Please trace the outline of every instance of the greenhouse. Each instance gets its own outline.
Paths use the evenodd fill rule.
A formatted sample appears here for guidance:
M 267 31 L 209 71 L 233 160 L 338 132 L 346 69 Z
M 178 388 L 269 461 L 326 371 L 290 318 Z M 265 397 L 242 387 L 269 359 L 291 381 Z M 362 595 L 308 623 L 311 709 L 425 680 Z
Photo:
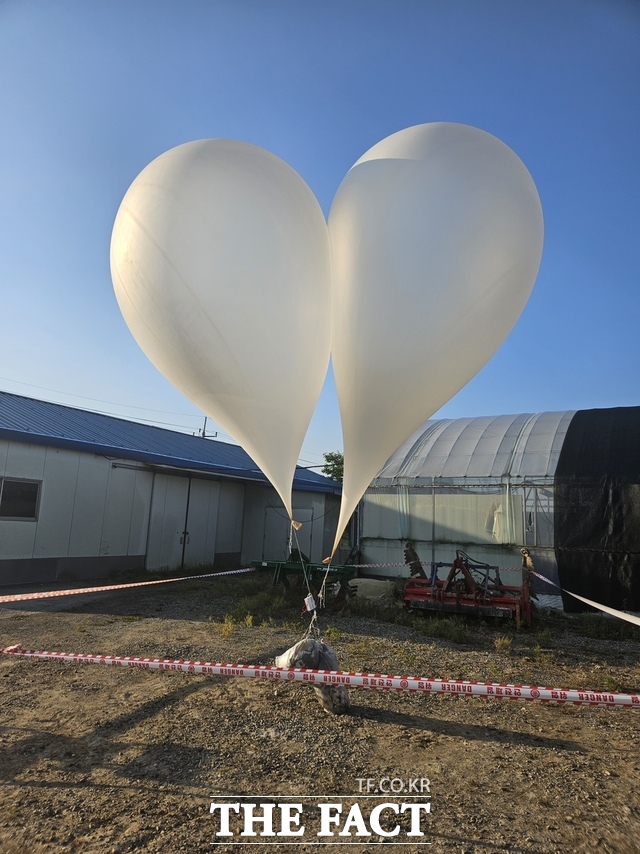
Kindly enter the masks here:
M 362 560 L 372 574 L 408 576 L 402 552 L 409 541 L 423 562 L 451 564 L 460 549 L 475 560 L 500 567 L 504 583 L 516 583 L 522 560 L 520 549 L 527 548 L 538 572 L 564 588 L 613 607 L 640 610 L 640 406 L 612 409 L 554 412 L 428 421 L 393 454 L 369 487 L 361 505 L 359 540 Z M 557 589 L 537 581 L 539 593 L 560 593 Z M 576 600 L 563 596 L 566 611 L 580 607 Z

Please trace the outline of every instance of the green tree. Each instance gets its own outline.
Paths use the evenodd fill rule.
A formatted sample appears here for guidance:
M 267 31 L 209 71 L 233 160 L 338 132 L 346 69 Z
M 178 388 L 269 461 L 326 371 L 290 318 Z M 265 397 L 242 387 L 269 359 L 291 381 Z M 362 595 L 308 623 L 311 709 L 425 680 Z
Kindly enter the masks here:
M 322 469 L 322 473 L 334 481 L 342 483 L 343 479 L 344 463 L 344 456 L 342 452 L 325 452 L 323 455 L 325 462 L 325 464 Z

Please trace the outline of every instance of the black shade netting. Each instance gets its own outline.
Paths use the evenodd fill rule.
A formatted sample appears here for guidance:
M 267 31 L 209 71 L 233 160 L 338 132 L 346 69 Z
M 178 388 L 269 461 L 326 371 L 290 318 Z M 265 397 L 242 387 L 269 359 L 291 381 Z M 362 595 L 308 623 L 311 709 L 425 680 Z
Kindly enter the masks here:
M 562 447 L 556 471 L 554 524 L 556 556 L 561 587 L 614 608 L 635 611 L 640 610 L 640 407 L 578 411 L 571 422 Z M 585 605 L 563 593 L 563 603 L 566 611 L 587 610 Z

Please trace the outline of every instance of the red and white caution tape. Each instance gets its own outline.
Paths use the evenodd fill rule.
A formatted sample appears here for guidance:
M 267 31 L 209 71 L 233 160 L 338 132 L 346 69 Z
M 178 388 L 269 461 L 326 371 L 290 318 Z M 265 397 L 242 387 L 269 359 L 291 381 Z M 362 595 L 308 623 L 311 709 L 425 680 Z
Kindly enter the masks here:
M 415 560 L 417 561 L 390 563 L 361 563 L 349 565 L 355 568 L 381 568 L 402 567 L 406 568 L 414 564 L 419 564 L 426 567 L 451 567 L 451 562 L 436 562 Z M 523 567 L 495 567 L 491 566 L 490 569 L 496 569 L 501 572 L 521 572 Z M 477 567 L 471 566 L 471 570 L 475 568 L 479 569 L 488 568 L 481 565 Z
M 0 596 L 0 604 L 10 603 L 75 595 L 122 590 L 139 587 L 191 580 L 206 579 L 231 575 L 255 572 L 255 567 L 214 573 L 170 578 L 149 581 L 124 583 L 115 585 L 104 585 L 82 588 L 77 588 L 54 591 L 48 591 L 20 594 L 15 594 Z M 353 564 L 354 568 L 359 567 L 365 568 L 402 567 L 407 565 L 403 563 L 390 564 Z M 430 562 L 420 562 L 426 566 L 432 566 Z
M 106 585 L 83 588 L 70 589 L 55 591 L 38 592 L 23 594 L 0 596 L 0 604 L 50 598 L 73 595 L 120 590 L 189 580 L 204 579 L 254 572 L 254 568 L 243 569 L 192 576 L 171 578 L 157 580 L 110 585 Z
M 314 685 L 343 685 L 349 688 L 365 688 L 381 690 L 392 690 L 493 699 L 509 699 L 579 705 L 640 708 L 640 694 L 628 694 L 495 683 L 334 671 L 181 660 L 68 653 L 45 651 L 27 651 L 16 645 L 0 650 L 2 654 L 52 661 L 61 661 L 178 672 L 223 676 L 258 678 L 281 682 L 298 682 Z
M 405 562 L 397 562 L 395 563 L 365 563 L 351 564 L 355 568 L 381 568 L 402 567 L 406 567 L 409 565 Z M 433 566 L 432 562 L 428 561 L 413 561 L 410 563 L 418 563 L 424 566 Z

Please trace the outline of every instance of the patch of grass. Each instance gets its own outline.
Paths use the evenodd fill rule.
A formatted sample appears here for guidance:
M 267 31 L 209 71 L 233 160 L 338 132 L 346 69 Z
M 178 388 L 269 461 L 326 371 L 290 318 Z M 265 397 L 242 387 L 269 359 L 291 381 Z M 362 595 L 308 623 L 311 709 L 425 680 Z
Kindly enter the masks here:
M 545 626 L 540 628 L 535 631 L 535 636 L 539 647 L 548 647 L 552 646 L 554 642 L 552 633 L 548 627 Z
M 449 641 L 458 644 L 466 644 L 470 642 L 470 638 L 466 622 L 463 617 L 455 616 L 441 618 L 441 617 L 414 618 L 412 626 L 415 630 L 424 635 Z
M 224 618 L 223 622 L 220 626 L 220 634 L 223 639 L 228 639 L 234 634 L 235 630 L 235 626 L 233 618 L 227 614 Z
M 595 690 L 602 690 L 612 692 L 619 692 L 622 688 L 622 684 L 618 678 L 610 672 L 605 672 L 599 677 L 597 686 Z
M 534 647 L 533 653 L 535 661 L 539 664 L 545 666 L 551 665 L 554 661 L 554 657 L 552 652 L 548 650 L 543 649 L 539 643 Z
M 332 626 L 328 626 L 324 632 L 324 639 L 329 642 L 333 642 L 337 641 L 341 639 L 341 634 L 340 630 Z
M 418 668 L 422 667 L 423 661 L 423 656 L 419 656 L 414 650 L 408 649 L 410 650 L 405 649 L 400 652 L 399 657 L 401 665 L 404 669 L 404 672 L 414 671 Z
M 348 609 L 350 614 L 357 616 L 367 617 L 381 622 L 385 622 L 395 624 L 412 625 L 412 618 L 407 611 L 403 610 L 395 600 L 389 598 L 385 598 L 377 600 L 369 600 L 362 598 L 355 597 L 348 600 Z
M 347 646 L 348 655 L 362 659 L 368 655 L 370 651 L 369 644 L 365 640 L 351 641 Z
M 250 595 L 242 596 L 228 615 L 236 622 L 244 622 L 250 615 L 253 619 L 252 625 L 258 625 L 279 617 L 290 616 L 292 607 L 285 597 L 278 593 L 272 588 L 265 590 L 264 587 Z
M 486 673 L 488 678 L 492 681 L 497 681 L 500 674 L 499 673 L 497 666 L 494 661 L 490 660 L 487 664 L 486 669 Z
M 512 647 L 512 640 L 510 637 L 503 635 L 499 635 L 495 637 L 493 642 L 496 652 L 506 654 L 510 654 Z
M 279 623 L 281 629 L 286 632 L 297 634 L 299 634 L 301 630 L 301 625 L 302 625 L 300 621 L 284 620 Z
M 217 596 L 230 596 L 241 595 L 245 597 L 253 595 L 265 590 L 266 587 L 271 585 L 271 577 L 267 576 L 263 573 L 258 571 L 245 575 L 230 575 L 227 577 L 222 576 L 211 580 L 211 590 Z

